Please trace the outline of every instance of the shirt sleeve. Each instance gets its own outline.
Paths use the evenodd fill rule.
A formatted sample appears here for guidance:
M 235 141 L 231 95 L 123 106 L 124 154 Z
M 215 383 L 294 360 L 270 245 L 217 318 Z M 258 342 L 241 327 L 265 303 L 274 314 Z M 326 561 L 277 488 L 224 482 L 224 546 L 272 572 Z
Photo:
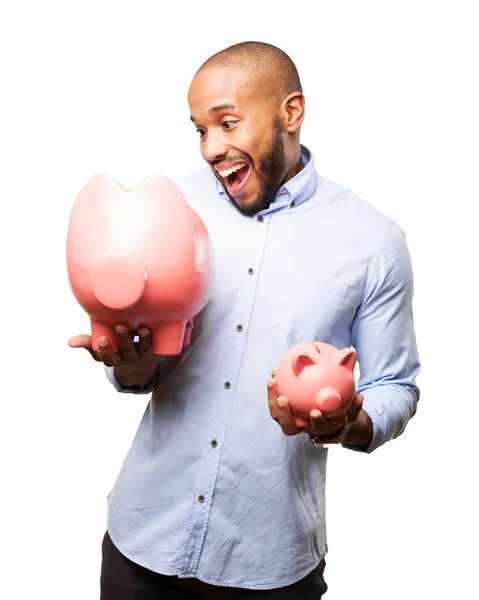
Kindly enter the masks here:
M 352 324 L 352 344 L 356 351 L 359 368 L 358 392 L 364 395 L 363 409 L 368 413 L 373 425 L 373 438 L 371 444 L 363 451 L 370 453 L 388 441 L 399 436 L 415 413 L 420 394 L 415 379 L 419 372 L 420 366 L 415 334 L 412 303 L 413 297 L 413 274 L 411 261 L 404 234 L 397 224 L 391 223 L 386 238 L 377 254 L 366 284 L 365 295 Z M 358 447 L 345 446 L 354 450 L 362 450 Z

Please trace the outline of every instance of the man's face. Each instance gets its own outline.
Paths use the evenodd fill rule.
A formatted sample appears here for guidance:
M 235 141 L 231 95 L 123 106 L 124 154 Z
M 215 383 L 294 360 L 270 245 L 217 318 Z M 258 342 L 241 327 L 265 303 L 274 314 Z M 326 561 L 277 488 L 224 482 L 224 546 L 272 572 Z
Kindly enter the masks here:
M 285 175 L 284 143 L 280 123 L 276 114 L 277 106 L 260 90 L 254 78 L 248 71 L 240 69 L 210 68 L 199 73 L 193 80 L 188 95 L 191 118 L 200 136 L 201 152 L 216 176 L 224 185 L 230 200 L 243 215 L 251 216 L 268 207 L 273 200 Z

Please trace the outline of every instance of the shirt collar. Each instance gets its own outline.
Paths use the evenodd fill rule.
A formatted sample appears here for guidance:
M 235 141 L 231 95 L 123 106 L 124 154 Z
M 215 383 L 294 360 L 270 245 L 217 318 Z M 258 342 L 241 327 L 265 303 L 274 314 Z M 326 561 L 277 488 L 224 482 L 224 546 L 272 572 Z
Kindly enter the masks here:
M 301 155 L 304 168 L 295 176 L 284 184 L 278 191 L 275 202 L 287 202 L 290 207 L 297 206 L 310 198 L 314 193 L 317 187 L 319 178 L 316 172 L 314 164 L 314 159 L 311 151 L 301 144 Z
M 301 156 L 304 167 L 300 172 L 282 186 L 278 191 L 274 201 L 270 208 L 276 208 L 280 205 L 292 208 L 308 200 L 314 193 L 318 185 L 319 177 L 315 169 L 313 153 L 303 145 L 301 145 Z M 216 178 L 217 190 L 221 196 L 226 196 L 225 190 L 223 184 Z

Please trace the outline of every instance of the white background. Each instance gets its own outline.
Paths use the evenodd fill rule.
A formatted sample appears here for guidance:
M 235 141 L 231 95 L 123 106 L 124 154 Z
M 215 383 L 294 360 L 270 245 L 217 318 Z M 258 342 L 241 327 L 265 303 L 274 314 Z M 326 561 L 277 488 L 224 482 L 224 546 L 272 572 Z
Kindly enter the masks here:
M 170 176 L 201 165 L 198 139 L 190 120 L 185 94 L 195 70 L 211 54 L 233 43 L 250 39 L 274 43 L 289 53 L 299 69 L 308 105 L 301 141 L 313 150 L 320 174 L 354 191 L 396 220 L 405 231 L 413 262 L 416 287 L 414 309 L 422 365 L 420 409 L 402 437 L 367 457 L 335 447 L 330 453 L 327 491 L 329 600 L 368 599 L 478 598 L 478 455 L 476 442 L 478 415 L 477 235 L 478 111 L 478 44 L 474 2 L 246 2 L 46 2 L 5 2 L 0 10 L 1 108 L 0 112 L 1 292 L 2 335 L 0 405 L 1 482 L 0 597 L 10 600 L 43 597 L 53 600 L 86 600 L 99 598 L 100 546 L 105 528 L 106 498 L 128 449 L 148 398 L 117 394 L 86 351 L 69 349 L 68 337 L 89 331 L 89 321 L 69 291 L 65 260 L 65 240 L 70 208 L 83 184 L 98 171 L 108 172 L 129 187 L 155 171 Z

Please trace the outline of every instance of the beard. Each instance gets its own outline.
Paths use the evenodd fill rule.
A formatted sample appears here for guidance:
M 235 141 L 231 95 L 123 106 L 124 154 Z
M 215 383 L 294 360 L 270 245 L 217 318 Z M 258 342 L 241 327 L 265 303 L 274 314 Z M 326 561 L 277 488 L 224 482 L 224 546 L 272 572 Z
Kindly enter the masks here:
M 260 155 L 256 171 L 260 187 L 258 195 L 254 201 L 246 206 L 241 206 L 236 203 L 234 199 L 229 193 L 225 185 L 224 187 L 227 197 L 230 203 L 244 216 L 252 217 L 259 212 L 268 208 L 275 198 L 280 187 L 283 176 L 285 163 L 284 148 L 284 143 L 282 135 L 282 131 L 279 119 L 276 116 L 273 122 L 272 137 L 269 147 Z M 245 154 L 245 158 L 247 158 L 251 169 L 253 164 L 253 160 L 249 155 Z

